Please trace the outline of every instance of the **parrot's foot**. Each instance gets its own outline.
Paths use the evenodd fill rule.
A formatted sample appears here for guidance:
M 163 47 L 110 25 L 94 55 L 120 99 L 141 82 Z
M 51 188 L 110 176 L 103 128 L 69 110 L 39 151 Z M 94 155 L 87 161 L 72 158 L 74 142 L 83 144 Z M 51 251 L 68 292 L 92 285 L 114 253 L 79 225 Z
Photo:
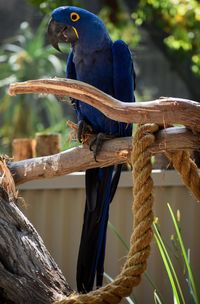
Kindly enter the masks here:
M 79 120 L 78 127 L 78 138 L 79 142 L 84 143 L 87 141 L 88 137 L 88 135 L 92 134 L 93 132 L 92 127 L 83 120 L 81 120 L 80 122 Z
M 91 140 L 89 145 L 90 151 L 93 151 L 95 161 L 97 162 L 97 159 L 96 158 L 98 153 L 101 151 L 104 141 L 111 139 L 115 138 L 114 137 L 113 135 L 108 135 L 103 133 L 99 133 Z

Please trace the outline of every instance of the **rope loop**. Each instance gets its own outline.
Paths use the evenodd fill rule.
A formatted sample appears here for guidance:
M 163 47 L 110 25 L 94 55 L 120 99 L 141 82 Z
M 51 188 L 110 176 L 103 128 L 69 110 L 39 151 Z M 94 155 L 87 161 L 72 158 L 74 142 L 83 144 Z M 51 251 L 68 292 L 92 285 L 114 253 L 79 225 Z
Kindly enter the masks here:
M 153 187 L 153 182 L 151 176 L 152 165 L 151 164 L 151 154 L 148 150 L 148 148 L 155 140 L 154 133 L 158 131 L 159 126 L 155 124 L 146 124 L 139 127 L 136 132 L 133 139 L 133 147 L 131 159 L 133 170 L 133 181 L 134 179 L 133 194 L 134 200 L 132 205 L 133 221 L 134 222 L 132 235 L 130 241 L 130 249 L 128 253 L 126 261 L 120 273 L 113 282 L 101 288 L 86 294 L 73 294 L 67 298 L 63 298 L 57 301 L 56 304 L 93 304 L 91 303 L 100 304 L 116 304 L 120 302 L 123 297 L 127 297 L 132 292 L 132 288 L 136 286 L 140 283 L 142 273 L 146 270 L 147 260 L 150 253 L 150 244 L 153 235 L 151 227 L 153 220 L 153 213 L 152 209 L 153 203 L 153 197 L 152 193 Z
M 57 304 L 94 304 L 116 304 L 120 302 L 123 297 L 127 297 L 132 292 L 132 288 L 136 286 L 140 283 L 142 273 L 146 270 L 147 259 L 150 253 L 150 241 L 151 243 L 153 233 L 151 228 L 153 220 L 153 213 L 152 209 L 153 205 L 153 197 L 152 193 L 153 187 L 153 181 L 151 177 L 152 166 L 151 163 L 151 154 L 148 148 L 154 143 L 155 139 L 154 133 L 159 130 L 159 126 L 155 124 L 147 124 L 139 126 L 135 134 L 133 140 L 133 147 L 131 159 L 133 170 L 133 179 L 134 183 L 133 190 L 133 194 L 134 200 L 132 205 L 133 221 L 134 222 L 132 235 L 130 241 L 130 249 L 125 263 L 120 273 L 113 282 L 99 289 L 86 294 L 77 294 L 75 293 L 67 298 L 63 298 L 54 303 Z M 200 177 L 197 166 L 191 159 L 188 151 L 166 151 L 166 155 L 172 163 L 174 167 L 180 174 L 184 183 L 192 192 L 199 202 L 200 200 Z

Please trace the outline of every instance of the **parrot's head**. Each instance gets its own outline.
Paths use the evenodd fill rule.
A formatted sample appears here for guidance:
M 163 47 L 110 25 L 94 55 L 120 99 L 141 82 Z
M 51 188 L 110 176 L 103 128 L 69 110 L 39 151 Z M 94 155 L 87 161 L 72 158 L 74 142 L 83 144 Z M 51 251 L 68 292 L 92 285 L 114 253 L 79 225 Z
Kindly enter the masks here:
M 59 43 L 65 42 L 69 43 L 73 46 L 77 44 L 81 46 L 81 48 L 86 50 L 95 49 L 97 50 L 101 48 L 105 40 L 110 40 L 108 33 L 104 24 L 99 17 L 92 13 L 84 9 L 72 6 L 63 6 L 58 8 L 57 8 L 52 12 L 51 19 L 48 26 L 48 36 L 49 40 L 53 47 L 60 51 L 59 47 Z

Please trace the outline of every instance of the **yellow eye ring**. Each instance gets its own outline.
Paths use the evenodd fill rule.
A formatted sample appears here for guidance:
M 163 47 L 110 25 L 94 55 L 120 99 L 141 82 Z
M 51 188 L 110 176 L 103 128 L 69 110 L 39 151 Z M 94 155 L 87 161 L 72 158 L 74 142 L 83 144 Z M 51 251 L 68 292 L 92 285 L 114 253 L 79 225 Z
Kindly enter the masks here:
M 80 18 L 79 14 L 75 13 L 77 12 L 72 12 L 70 15 L 70 17 L 71 21 L 75 22 L 79 20 Z

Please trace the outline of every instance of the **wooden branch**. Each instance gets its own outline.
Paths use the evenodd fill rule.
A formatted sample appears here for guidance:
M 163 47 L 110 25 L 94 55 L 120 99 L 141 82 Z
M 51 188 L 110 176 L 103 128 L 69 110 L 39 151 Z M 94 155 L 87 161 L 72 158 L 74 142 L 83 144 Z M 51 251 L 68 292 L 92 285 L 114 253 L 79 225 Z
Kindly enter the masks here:
M 49 156 L 34 158 L 16 162 L 12 162 L 8 164 L 9 168 L 13 174 L 14 178 L 16 184 L 20 184 L 28 181 L 36 179 L 49 178 L 62 175 L 97 167 L 103 167 L 108 166 L 114 164 L 123 163 L 127 162 L 128 154 L 131 149 L 131 140 L 128 142 L 126 138 L 123 138 L 115 140 L 115 151 L 110 151 L 110 146 L 112 143 L 112 141 L 105 143 L 102 152 L 100 152 L 97 158 L 98 162 L 94 160 L 93 152 L 90 151 L 87 146 L 73 148 L 57 154 Z M 128 147 L 128 151 L 122 148 L 124 146 Z
M 17 193 L 13 187 L 14 182 L 8 169 L 3 170 L 2 162 L 0 158 L 0 299 L 7 303 L 50 303 L 64 295 L 69 295 L 72 291 L 56 264 L 46 249 L 41 239 L 33 227 L 16 206 L 17 198 Z M 107 116 L 114 120 L 127 122 L 169 124 L 178 123 L 200 130 L 200 105 L 194 101 L 174 98 L 165 98 L 143 103 L 123 103 L 111 97 L 89 85 L 71 80 L 53 79 L 51 80 L 35 80 L 11 85 L 8 93 L 12 95 L 24 93 L 41 93 L 68 96 L 81 100 L 97 108 Z M 54 177 L 81 170 L 97 167 L 101 167 L 128 162 L 132 148 L 132 138 L 118 138 L 106 142 L 98 156 L 98 162 L 94 161 L 93 153 L 89 150 L 87 145 L 75 148 L 53 155 L 7 163 L 17 185 L 34 179 Z M 152 153 L 182 149 L 199 149 L 200 143 L 200 136 L 183 127 L 171 128 L 160 131 L 156 136 L 156 142 L 150 149 Z
M 117 139 L 110 140 L 104 143 L 103 147 L 97 158 L 98 162 L 94 161 L 93 153 L 89 150 L 87 145 L 73 148 L 55 155 L 30 159 L 16 162 L 10 162 L 9 167 L 14 177 L 15 183 L 19 184 L 36 179 L 49 178 L 87 169 L 97 167 L 104 167 L 109 165 L 128 162 L 132 148 L 132 138 L 115 138 Z M 199 149 L 200 145 L 200 136 L 198 133 L 194 134 L 188 129 L 184 127 L 178 127 L 176 128 L 169 128 L 159 131 L 156 136 L 156 143 L 149 149 L 153 153 L 159 153 L 165 151 L 188 149 L 187 150 Z
M 32 304 L 37 303 L 52 303 L 62 295 L 68 295 L 72 293 L 72 290 L 69 286 L 57 265 L 45 247 L 42 240 L 32 225 L 22 213 L 16 205 L 17 201 L 17 194 L 14 189 L 14 182 L 9 172 L 4 163 L 0 159 L 0 246 L 0 303 L 28 303 Z M 11 179 L 13 184 L 10 184 Z
M 152 122 L 160 124 L 182 124 L 191 128 L 199 130 L 200 128 L 200 104 L 194 101 L 185 99 L 167 97 L 148 102 L 130 103 L 124 103 L 108 95 L 88 84 L 74 80 L 66 79 L 43 79 L 41 80 L 32 80 L 20 83 L 11 84 L 9 91 L 10 95 L 34 93 L 38 93 L 53 94 L 63 96 L 69 96 L 76 99 L 81 100 L 97 108 L 108 117 L 114 120 L 130 123 L 152 123 Z
M 156 136 L 156 140 L 155 142 L 150 149 L 150 151 L 154 154 L 167 151 L 186 150 L 199 150 L 200 148 L 200 133 L 191 131 L 191 130 L 185 127 L 170 127 L 157 132 Z

